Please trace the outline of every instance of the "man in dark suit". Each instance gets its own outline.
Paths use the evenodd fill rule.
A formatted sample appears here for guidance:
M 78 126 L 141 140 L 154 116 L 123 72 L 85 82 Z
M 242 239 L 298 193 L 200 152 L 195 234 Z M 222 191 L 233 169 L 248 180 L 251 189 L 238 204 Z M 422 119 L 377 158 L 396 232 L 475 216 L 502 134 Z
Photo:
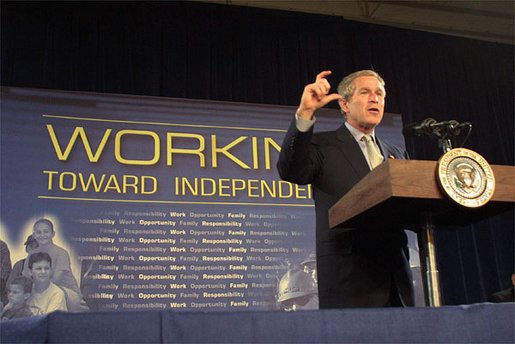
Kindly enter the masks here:
M 386 94 L 384 81 L 375 71 L 366 70 L 353 73 L 343 79 L 338 88 L 338 93 L 329 93 L 331 87 L 326 77 L 332 73 L 326 70 L 317 75 L 315 82 L 306 86 L 303 92 L 299 107 L 283 142 L 278 164 L 278 168 L 281 178 L 297 184 L 313 184 L 316 215 L 316 240 L 319 298 L 321 308 L 408 306 L 414 305 L 412 280 L 408 262 L 408 252 L 406 235 L 402 229 L 389 228 L 387 224 L 380 224 L 375 228 L 362 228 L 356 229 L 342 228 L 330 229 L 328 223 L 328 209 L 345 194 L 369 172 L 386 158 L 406 159 L 408 153 L 375 137 L 374 129 L 382 120 Z M 334 132 L 313 133 L 316 111 L 333 100 L 338 101 L 346 122 Z

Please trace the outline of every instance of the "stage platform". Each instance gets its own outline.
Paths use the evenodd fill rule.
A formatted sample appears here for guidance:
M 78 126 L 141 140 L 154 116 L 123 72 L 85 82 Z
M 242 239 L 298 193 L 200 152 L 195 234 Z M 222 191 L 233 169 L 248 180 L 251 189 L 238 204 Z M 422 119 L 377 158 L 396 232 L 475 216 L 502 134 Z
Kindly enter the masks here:
M 274 312 L 195 312 L 161 311 L 66 313 L 58 312 L 45 316 L 0 322 L 1 343 L 228 343 L 379 343 L 514 343 L 514 303 L 494 304 L 485 303 L 463 306 L 446 306 L 438 308 L 419 308 L 359 309 L 304 311 L 294 313 Z

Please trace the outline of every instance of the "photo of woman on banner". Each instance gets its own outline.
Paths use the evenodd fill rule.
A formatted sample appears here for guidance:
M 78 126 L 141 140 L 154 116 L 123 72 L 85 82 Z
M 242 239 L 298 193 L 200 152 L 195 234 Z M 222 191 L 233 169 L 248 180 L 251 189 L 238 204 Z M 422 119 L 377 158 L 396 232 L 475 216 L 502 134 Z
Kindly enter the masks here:
M 8 284 L 17 277 L 23 276 L 23 272 L 26 261 L 30 254 L 34 252 L 34 251 L 38 246 L 38 244 L 31 234 L 27 238 L 24 244 L 25 248 L 25 252 L 27 253 L 27 257 L 19 260 L 15 263 L 12 270 L 8 280 L 7 283 Z

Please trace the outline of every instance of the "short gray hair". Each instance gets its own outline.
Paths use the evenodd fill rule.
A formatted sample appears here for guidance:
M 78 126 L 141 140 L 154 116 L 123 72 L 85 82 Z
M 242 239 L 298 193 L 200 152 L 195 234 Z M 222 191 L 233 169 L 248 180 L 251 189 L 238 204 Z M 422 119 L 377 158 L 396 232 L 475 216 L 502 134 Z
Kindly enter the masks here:
M 355 87 L 354 80 L 359 77 L 364 76 L 371 76 L 376 78 L 385 89 L 385 82 L 381 76 L 376 72 L 372 70 L 361 70 L 350 74 L 345 77 L 340 83 L 337 90 L 340 95 L 348 102 L 351 98 L 355 91 Z

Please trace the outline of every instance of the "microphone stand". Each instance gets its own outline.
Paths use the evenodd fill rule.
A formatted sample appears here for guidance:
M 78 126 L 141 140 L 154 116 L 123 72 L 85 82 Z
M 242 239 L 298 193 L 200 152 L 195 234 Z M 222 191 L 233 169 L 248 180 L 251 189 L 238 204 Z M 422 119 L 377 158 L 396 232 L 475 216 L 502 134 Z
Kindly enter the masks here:
M 435 228 L 433 224 L 431 211 L 424 214 L 425 221 L 420 231 L 418 231 L 417 237 L 419 248 L 419 253 L 422 270 L 422 277 L 424 284 L 424 292 L 426 305 L 433 307 L 437 307 L 442 306 L 442 301 L 440 289 L 439 272 L 437 265 L 436 249 L 435 244 Z
M 452 150 L 452 144 L 450 139 L 439 139 L 439 148 L 442 148 L 443 152 L 446 153 L 451 150 Z
M 442 300 L 440 287 L 439 272 L 437 262 L 435 240 L 435 228 L 433 224 L 433 217 L 430 211 L 424 214 L 424 222 L 421 229 L 418 233 L 419 252 L 422 270 L 422 276 L 424 283 L 424 292 L 426 304 L 432 307 L 437 307 L 442 306 Z M 449 121 L 440 126 L 433 127 L 427 134 L 432 137 L 437 138 L 439 147 L 442 149 L 444 154 L 452 150 L 452 146 L 451 137 L 458 136 L 461 130 L 457 121 Z M 468 124 L 470 134 L 471 125 Z
M 444 154 L 451 150 L 452 150 L 452 145 L 451 138 L 457 136 L 460 130 L 458 127 L 459 123 L 453 120 L 447 122 L 445 122 L 444 125 L 432 128 L 431 133 L 428 135 L 438 139 L 438 147 L 442 149 Z

